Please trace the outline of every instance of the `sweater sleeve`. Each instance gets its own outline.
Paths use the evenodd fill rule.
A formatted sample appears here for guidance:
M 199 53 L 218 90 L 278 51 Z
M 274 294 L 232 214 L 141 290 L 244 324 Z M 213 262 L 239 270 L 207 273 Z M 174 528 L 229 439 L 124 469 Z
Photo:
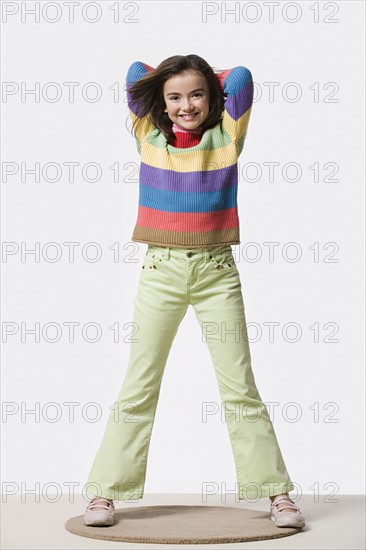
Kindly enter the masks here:
M 227 96 L 224 106 L 224 113 L 222 121 L 223 129 L 230 135 L 237 145 L 237 152 L 238 157 L 242 151 L 251 113 L 253 100 L 253 82 L 252 75 L 249 69 L 243 66 L 238 66 L 231 69 L 224 70 L 216 74 L 224 94 Z
M 141 122 L 136 132 L 136 143 L 138 152 L 141 153 L 141 143 L 145 136 L 150 132 L 153 127 L 147 116 L 140 118 L 141 106 L 137 101 L 132 101 L 132 96 L 129 92 L 130 87 L 137 81 L 154 69 L 154 68 L 145 63 L 139 61 L 135 61 L 130 66 L 127 73 L 126 80 L 127 103 L 130 116 L 133 123 L 137 119 L 141 118 Z

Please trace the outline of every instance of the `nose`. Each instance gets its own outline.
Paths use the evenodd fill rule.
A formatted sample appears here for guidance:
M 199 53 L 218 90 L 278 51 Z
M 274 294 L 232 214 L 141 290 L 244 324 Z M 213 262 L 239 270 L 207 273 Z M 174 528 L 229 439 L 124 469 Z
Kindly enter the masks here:
M 194 108 L 189 99 L 185 100 L 184 99 L 183 106 L 183 111 L 190 113 Z

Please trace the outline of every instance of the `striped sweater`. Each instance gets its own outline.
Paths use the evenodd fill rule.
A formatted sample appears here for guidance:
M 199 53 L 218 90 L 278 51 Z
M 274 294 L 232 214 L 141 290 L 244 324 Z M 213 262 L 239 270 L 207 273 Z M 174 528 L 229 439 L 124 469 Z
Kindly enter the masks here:
M 165 246 L 192 248 L 241 243 L 237 205 L 238 175 L 237 160 L 243 149 L 253 101 L 253 82 L 250 70 L 242 65 L 216 73 L 223 91 L 227 96 L 221 121 L 213 128 L 206 130 L 196 145 L 179 147 L 168 144 L 164 133 L 151 124 L 147 115 L 137 131 L 136 138 L 137 150 L 141 157 L 139 185 L 139 196 L 138 215 L 131 239 L 133 241 Z M 139 116 L 139 105 L 133 101 L 128 88 L 153 68 L 143 62 L 135 61 L 128 69 L 126 84 L 128 108 L 132 122 Z

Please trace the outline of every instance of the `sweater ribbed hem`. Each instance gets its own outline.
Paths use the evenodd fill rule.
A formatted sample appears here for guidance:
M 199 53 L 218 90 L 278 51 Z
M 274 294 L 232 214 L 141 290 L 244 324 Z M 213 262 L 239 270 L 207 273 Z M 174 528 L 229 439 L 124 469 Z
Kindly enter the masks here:
M 166 246 L 184 248 L 196 248 L 209 247 L 227 244 L 233 245 L 240 244 L 239 228 L 232 228 L 202 233 L 185 233 L 160 230 L 137 226 L 136 225 L 131 239 L 132 241 L 161 246 Z

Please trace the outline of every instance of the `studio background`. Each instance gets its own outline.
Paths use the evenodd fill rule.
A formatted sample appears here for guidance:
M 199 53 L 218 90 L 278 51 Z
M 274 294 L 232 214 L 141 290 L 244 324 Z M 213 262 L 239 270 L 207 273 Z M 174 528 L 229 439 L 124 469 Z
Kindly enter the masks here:
M 256 90 L 246 141 L 239 162 L 238 202 L 241 243 L 233 248 L 241 278 L 251 349 L 253 371 L 262 400 L 268 404 L 285 462 L 298 493 L 322 495 L 334 502 L 339 494 L 364 493 L 364 358 L 363 353 L 364 333 L 364 179 L 361 166 L 365 147 L 363 97 L 364 65 L 362 37 L 364 4 L 356 2 L 336 2 L 337 13 L 319 3 L 318 23 L 310 2 L 297 3 L 300 19 L 291 23 L 297 11 L 283 11 L 285 2 L 275 9 L 273 22 L 265 3 L 253 2 L 253 10 L 244 11 L 245 3 L 157 2 L 98 2 L 99 12 L 85 1 L 75 8 L 74 22 L 62 1 L 55 10 L 36 21 L 30 16 L 10 15 L 3 27 L 3 43 L 10 54 L 3 61 L 3 120 L 2 305 L 3 493 L 15 494 L 36 488 L 41 494 L 81 492 L 102 438 L 111 406 L 116 399 L 128 365 L 134 298 L 147 245 L 130 241 L 137 217 L 139 156 L 131 133 L 124 86 L 128 68 L 135 59 L 155 67 L 169 55 L 195 53 L 221 69 L 244 65 L 251 70 Z M 145 493 L 199 493 L 209 491 L 235 494 L 236 473 L 213 366 L 191 306 L 180 326 L 167 363 L 150 446 Z M 223 9 L 233 10 L 236 4 L 241 8 L 233 16 Z M 70 243 L 76 243 L 72 259 Z M 269 163 L 276 163 L 272 176 Z M 31 10 L 34 2 L 23 2 Z

